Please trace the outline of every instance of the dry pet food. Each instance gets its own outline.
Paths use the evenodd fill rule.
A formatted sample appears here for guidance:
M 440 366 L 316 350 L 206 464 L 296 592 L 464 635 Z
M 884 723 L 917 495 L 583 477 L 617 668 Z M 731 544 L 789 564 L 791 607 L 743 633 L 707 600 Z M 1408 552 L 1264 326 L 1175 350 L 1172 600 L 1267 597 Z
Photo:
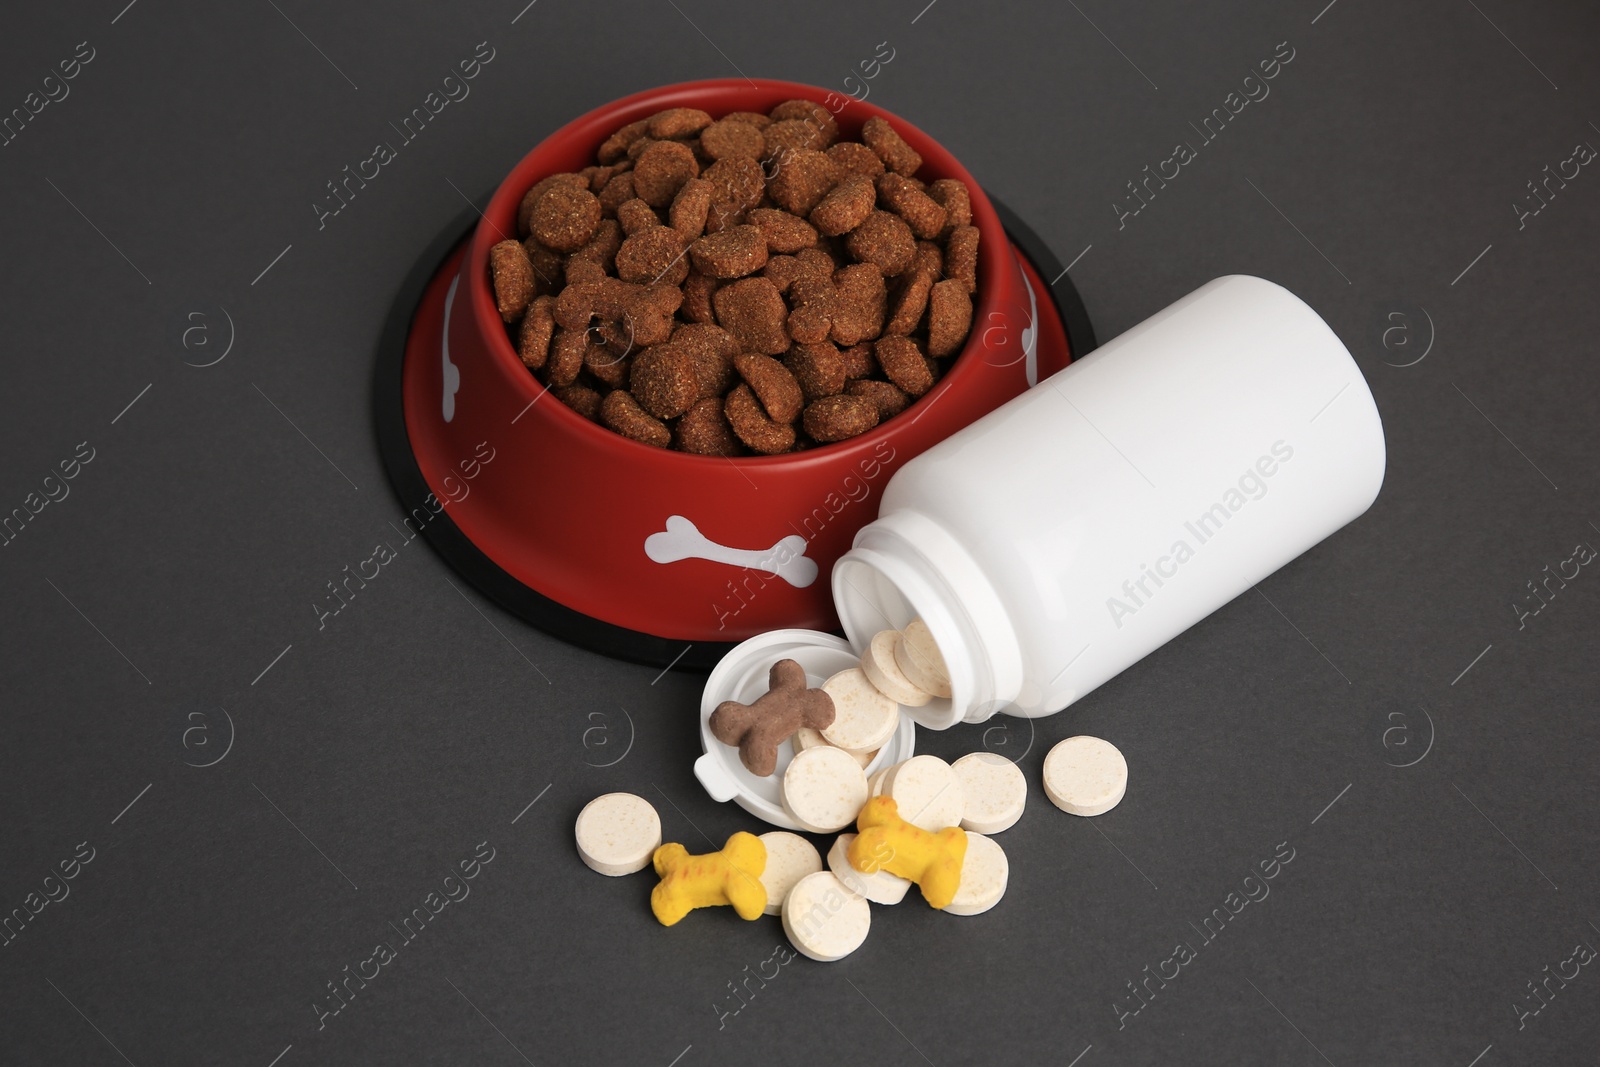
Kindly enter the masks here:
M 958 826 L 947 827 L 936 833 L 926 832 L 900 818 L 895 800 L 886 796 L 878 796 L 866 801 L 857 820 L 858 836 L 848 847 L 848 861 L 856 870 L 868 875 L 884 870 L 918 884 L 926 901 L 935 909 L 943 909 L 951 903 L 960 885 L 962 867 L 967 848 L 967 833 Z
M 976 288 L 978 231 L 972 223 L 971 192 L 959 179 L 918 180 L 921 157 L 883 118 L 868 119 L 856 140 L 845 135 L 825 106 L 799 99 L 781 103 L 765 115 L 743 111 L 717 117 L 697 108 L 674 107 L 616 129 L 599 147 L 594 167 L 543 177 L 522 195 L 515 234 L 489 251 L 489 281 L 498 312 L 524 365 L 567 407 L 640 444 L 711 456 L 770 455 L 855 438 L 902 411 L 936 384 L 971 333 Z M 716 330 L 719 344 L 694 331 Z
M 741 918 L 752 921 L 765 913 L 767 893 L 761 879 L 767 860 L 766 849 L 762 839 L 743 830 L 730 836 L 722 850 L 701 855 L 690 855 L 681 843 L 667 843 L 656 849 L 653 857 L 654 869 L 661 879 L 651 894 L 652 912 L 664 926 L 674 925 L 693 909 L 730 904 Z
M 807 688 L 805 669 L 793 659 L 782 659 L 769 670 L 769 691 L 749 705 L 726 700 L 714 710 L 709 720 L 710 731 L 719 741 L 738 748 L 741 762 L 753 774 L 764 777 L 775 773 L 778 746 L 802 727 L 820 730 L 831 725 L 835 717 L 834 702 L 826 691 Z

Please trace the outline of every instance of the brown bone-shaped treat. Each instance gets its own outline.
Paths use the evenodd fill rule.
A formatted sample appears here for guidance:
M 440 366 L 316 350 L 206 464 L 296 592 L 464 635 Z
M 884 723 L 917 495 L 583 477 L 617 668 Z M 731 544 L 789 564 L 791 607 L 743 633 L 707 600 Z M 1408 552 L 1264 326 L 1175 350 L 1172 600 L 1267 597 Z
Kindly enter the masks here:
M 833 723 L 835 711 L 832 699 L 824 690 L 807 688 L 805 669 L 793 659 L 783 659 L 774 664 L 769 673 L 769 691 L 751 704 L 728 701 L 718 704 L 708 722 L 713 736 L 726 744 L 738 747 L 742 763 L 753 774 L 764 777 L 775 773 L 778 747 L 802 726 L 822 731 Z

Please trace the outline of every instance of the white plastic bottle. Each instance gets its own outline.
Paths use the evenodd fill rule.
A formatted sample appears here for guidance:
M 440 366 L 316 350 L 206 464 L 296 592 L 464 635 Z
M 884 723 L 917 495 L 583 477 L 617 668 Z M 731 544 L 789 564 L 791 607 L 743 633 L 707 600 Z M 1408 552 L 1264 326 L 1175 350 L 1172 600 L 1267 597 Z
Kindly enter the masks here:
M 1382 426 L 1368 386 L 1348 351 L 1314 310 L 1278 285 L 1246 275 L 1216 279 L 905 464 L 886 485 L 877 520 L 864 527 L 832 572 L 833 593 L 850 645 L 862 649 L 878 630 L 924 618 L 950 667 L 953 698 L 908 712 L 929 728 L 985 719 L 997 711 L 1036 717 L 1060 710 L 1241 593 L 1368 509 L 1379 491 L 1386 463 Z
M 879 631 L 924 619 L 949 669 L 952 697 L 901 711 L 919 725 L 939 729 L 1004 713 L 1033 717 L 1058 712 L 1365 512 L 1377 496 L 1386 464 L 1381 423 L 1368 386 L 1348 351 L 1316 312 L 1283 288 L 1258 278 L 1230 275 L 1204 286 L 908 462 L 887 482 L 878 513 L 832 570 L 832 590 L 847 640 L 798 629 L 762 634 L 739 645 L 714 670 L 703 693 L 700 780 L 717 800 L 734 799 L 766 820 L 787 826 L 773 779 L 755 779 L 710 734 L 705 722 L 718 701 L 758 697 L 771 662 L 788 655 L 820 679 L 854 661 Z M 910 756 L 914 740 L 908 725 L 873 761 L 885 766 Z

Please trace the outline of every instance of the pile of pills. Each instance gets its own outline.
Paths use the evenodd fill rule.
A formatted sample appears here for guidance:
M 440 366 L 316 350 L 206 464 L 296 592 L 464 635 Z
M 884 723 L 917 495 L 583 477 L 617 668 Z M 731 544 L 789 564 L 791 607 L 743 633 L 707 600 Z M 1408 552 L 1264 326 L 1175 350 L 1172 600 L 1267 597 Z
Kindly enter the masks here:
M 951 695 L 946 662 L 920 619 L 900 630 L 875 635 L 859 665 L 833 675 L 818 689 L 807 689 L 800 665 L 783 659 L 770 670 L 770 692 L 751 704 L 719 704 L 713 733 L 722 743 L 738 746 L 746 766 L 773 768 L 777 743 L 792 738 L 795 755 L 781 775 L 782 808 L 797 825 L 813 834 L 837 834 L 824 856 L 808 838 L 792 832 L 734 833 L 721 850 L 693 856 L 679 843 L 662 844 L 660 820 L 649 802 L 627 793 L 609 793 L 590 802 L 576 820 L 577 848 L 585 864 L 604 875 L 621 876 L 652 866 L 661 880 L 652 894 L 652 911 L 664 925 L 673 925 L 695 908 L 729 904 L 743 919 L 780 915 L 786 935 L 799 952 L 817 961 L 837 961 L 861 946 L 871 929 L 871 904 L 898 905 L 915 883 L 927 904 L 948 914 L 970 916 L 991 910 L 1006 893 L 1010 862 L 995 836 L 1017 824 L 1027 804 L 1028 782 L 1016 763 L 990 751 L 971 752 L 952 763 L 924 753 L 878 770 L 869 779 L 864 770 L 898 727 L 900 710 Z M 1043 761 L 1043 791 L 1054 805 L 1079 817 L 1103 814 L 1122 800 L 1128 765 L 1116 747 L 1098 738 L 1077 735 L 1055 745 Z M 822 694 L 832 702 L 832 719 L 823 714 Z

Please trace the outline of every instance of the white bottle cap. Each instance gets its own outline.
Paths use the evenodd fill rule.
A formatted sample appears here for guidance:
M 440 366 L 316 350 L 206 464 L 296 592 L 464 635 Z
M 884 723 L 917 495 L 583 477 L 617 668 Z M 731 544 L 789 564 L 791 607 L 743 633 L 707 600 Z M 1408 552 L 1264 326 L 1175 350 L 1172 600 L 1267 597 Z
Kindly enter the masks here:
M 700 719 L 703 753 L 694 764 L 695 775 L 711 797 L 721 803 L 731 800 L 767 823 L 791 830 L 805 830 L 784 809 L 782 801 L 783 774 L 794 755 L 792 740 L 780 744 L 775 774 L 764 778 L 752 774 L 741 762 L 737 748 L 722 743 L 711 734 L 708 720 L 717 706 L 727 699 L 749 704 L 768 691 L 768 674 L 772 665 L 785 657 L 796 661 L 806 670 L 808 686 L 818 687 L 834 674 L 859 666 L 860 652 L 835 635 L 805 629 L 786 629 L 760 634 L 737 645 L 713 669 L 703 691 Z M 902 714 L 898 726 L 864 770 L 867 774 L 910 758 L 914 751 L 914 720 Z

